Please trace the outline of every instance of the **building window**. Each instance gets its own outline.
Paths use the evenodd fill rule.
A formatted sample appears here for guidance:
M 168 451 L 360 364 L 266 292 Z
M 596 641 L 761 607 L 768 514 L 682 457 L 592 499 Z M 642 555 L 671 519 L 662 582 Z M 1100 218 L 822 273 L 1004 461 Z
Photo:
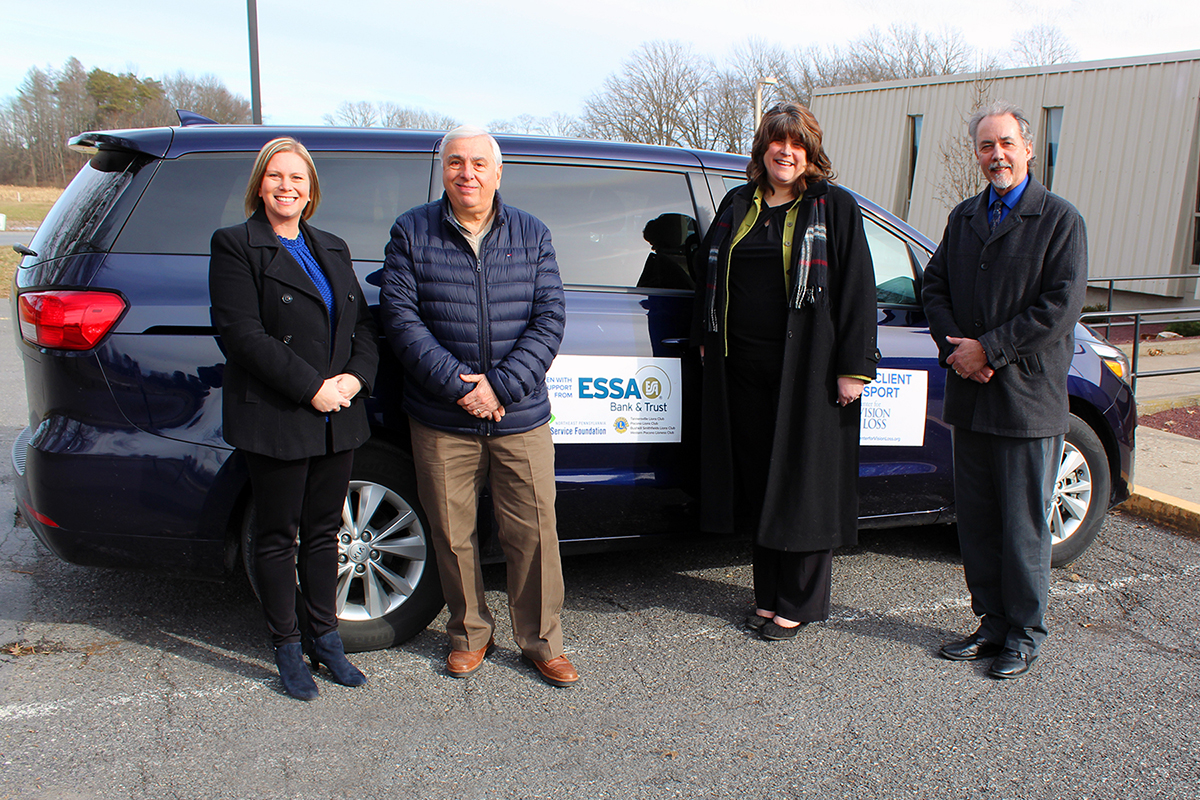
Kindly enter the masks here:
M 908 168 L 908 184 L 901 219 L 908 220 L 912 201 L 918 156 L 919 152 L 923 119 L 923 115 L 909 115 L 908 120 L 909 159 Z
M 1198 183 L 1196 201 L 1196 213 L 1193 222 L 1193 237 L 1194 241 L 1193 248 L 1192 265 L 1195 267 L 1200 267 L 1200 183 Z
M 1043 123 L 1043 152 L 1042 183 L 1048 190 L 1052 190 L 1055 170 L 1058 159 L 1058 152 L 1061 136 L 1063 108 L 1059 107 L 1044 108 Z

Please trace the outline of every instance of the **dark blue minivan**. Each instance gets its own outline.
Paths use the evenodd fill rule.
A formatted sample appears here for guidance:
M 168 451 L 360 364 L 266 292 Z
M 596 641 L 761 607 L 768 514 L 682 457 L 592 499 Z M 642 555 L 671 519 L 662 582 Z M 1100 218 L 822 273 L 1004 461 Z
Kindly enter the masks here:
M 322 204 L 312 223 L 346 238 L 373 304 L 390 226 L 399 213 L 441 195 L 435 133 L 371 129 L 239 127 L 200 123 L 168 128 L 84 133 L 70 146 L 93 154 L 37 231 L 16 274 L 13 301 L 17 346 L 24 359 L 30 421 L 13 448 L 19 509 L 35 533 L 54 553 L 73 563 L 221 578 L 248 564 L 256 529 L 245 464 L 222 439 L 220 403 L 224 358 L 208 314 L 208 242 L 214 229 L 243 221 L 242 199 L 254 156 L 267 139 L 292 134 L 308 146 L 321 174 Z M 727 189 L 744 182 L 745 157 L 672 148 L 504 135 L 503 201 L 539 216 L 552 232 L 567 296 L 567 334 L 548 380 L 554 414 L 560 531 L 564 552 L 619 547 L 695 531 L 699 361 L 688 340 L 693 288 L 688 260 Z M 864 395 L 860 480 L 862 528 L 953 522 L 950 429 L 939 420 L 945 380 L 918 301 L 921 275 L 934 243 L 861 197 L 877 279 L 880 373 Z M 343 516 L 338 600 L 342 634 L 349 650 L 387 647 L 424 629 L 443 604 L 415 485 L 400 394 L 402 371 L 382 341 L 383 358 L 370 410 L 374 436 L 358 453 Z M 1129 496 L 1136 412 L 1123 353 L 1079 325 L 1070 382 L 1072 419 L 1052 513 L 1057 565 L 1075 559 L 1094 540 L 1107 508 Z M 487 512 L 481 514 L 481 536 L 487 540 Z

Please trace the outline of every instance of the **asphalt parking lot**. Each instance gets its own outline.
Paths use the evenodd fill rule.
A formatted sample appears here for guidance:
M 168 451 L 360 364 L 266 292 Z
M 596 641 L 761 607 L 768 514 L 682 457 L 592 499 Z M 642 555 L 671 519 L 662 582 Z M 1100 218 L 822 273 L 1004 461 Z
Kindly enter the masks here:
M 1200 604 L 1194 591 L 1200 571 L 1200 543 L 1119 513 L 1110 514 L 1097 545 L 1067 570 L 1055 570 L 1049 621 L 1053 632 L 1032 674 L 1012 683 L 987 679 L 983 664 L 955 664 L 936 657 L 938 645 L 973 628 L 952 528 L 864 532 L 861 545 L 834 558 L 834 617 L 791 642 L 763 643 L 738 627 L 751 596 L 748 545 L 698 541 L 670 548 L 567 558 L 567 650 L 583 675 L 582 686 L 555 690 L 520 661 L 504 616 L 503 568 L 488 570 L 489 599 L 500 623 L 497 649 L 480 672 L 464 681 L 442 675 L 445 618 L 400 648 L 354 656 L 371 683 L 353 690 L 320 679 L 321 699 L 304 705 L 281 694 L 255 599 L 243 580 L 217 584 L 71 566 L 50 555 L 14 517 L 8 452 L 24 414 L 7 322 L 0 366 L 0 455 L 0 775 L 0 800 L 7 798 L 820 798 L 1193 798 L 1200 794 Z

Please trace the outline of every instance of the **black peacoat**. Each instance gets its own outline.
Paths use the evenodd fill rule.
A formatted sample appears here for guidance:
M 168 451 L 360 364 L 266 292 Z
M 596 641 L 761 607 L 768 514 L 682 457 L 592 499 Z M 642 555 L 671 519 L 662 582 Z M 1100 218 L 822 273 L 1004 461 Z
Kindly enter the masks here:
M 942 420 L 950 424 L 980 433 L 1022 438 L 1041 438 L 1065 434 L 1069 427 L 1067 378 L 1074 350 L 1073 328 L 1079 318 L 1086 291 L 1087 245 L 1084 219 L 1070 203 L 1048 191 L 1030 175 L 1029 182 L 1015 206 L 992 234 L 987 226 L 989 189 L 959 205 L 951 212 L 943 238 L 924 272 L 922 300 L 942 365 L 955 348 L 946 341 L 946 336 L 978 339 L 995 374 L 987 384 L 948 376 Z
M 303 237 L 330 282 L 335 306 L 335 327 L 331 331 L 328 312 L 311 278 L 279 241 L 261 207 L 246 223 L 218 230 L 212 236 L 209 281 L 212 318 L 227 360 L 223 378 L 223 436 L 231 446 L 288 461 L 326 454 L 328 425 L 334 453 L 358 447 L 371 435 L 364 405 L 375 377 L 378 360 L 376 327 L 352 266 L 350 251 L 342 239 L 301 222 Z M 342 373 L 354 374 L 364 386 L 348 408 L 326 415 L 313 408 L 311 402 L 324 380 Z
M 788 313 L 780 393 L 764 507 L 754 536 L 758 545 L 791 553 L 820 551 L 857 543 L 860 401 L 841 408 L 837 400 L 837 376 L 856 376 L 873 380 L 878 360 L 874 272 L 859 207 L 850 193 L 834 185 L 818 181 L 807 189 L 796 224 L 797 245 L 793 247 L 793 271 L 800 252 L 799 240 L 808 223 L 807 200 L 825 194 L 829 260 L 826 290 L 818 301 Z M 733 532 L 735 519 L 735 477 L 733 473 L 728 390 L 725 363 L 725 330 L 701 333 L 703 312 L 698 310 L 693 339 L 705 342 L 702 412 L 701 469 L 701 529 L 711 532 Z M 753 203 L 754 185 L 747 184 L 728 193 L 716 215 L 719 222 L 729 208 L 732 226 L 712 225 L 698 258 L 706 259 L 717 238 L 729 238 Z M 721 248 L 714 275 L 707 276 L 716 289 L 716 308 L 724 310 L 729 241 L 715 243 Z M 705 291 L 697 291 L 697 308 L 705 303 Z M 716 313 L 719 327 L 725 314 Z

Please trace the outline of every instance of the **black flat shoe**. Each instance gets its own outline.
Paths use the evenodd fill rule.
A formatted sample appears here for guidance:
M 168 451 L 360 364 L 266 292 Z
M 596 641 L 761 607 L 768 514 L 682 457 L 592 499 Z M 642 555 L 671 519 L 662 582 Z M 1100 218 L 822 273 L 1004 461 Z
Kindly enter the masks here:
M 801 623 L 793 627 L 786 628 L 778 625 L 772 621 L 768 621 L 759 630 L 761 637 L 766 640 L 773 641 L 780 641 L 792 639 L 796 637 L 802 629 L 806 627 L 808 623 Z
M 996 657 L 988 671 L 989 676 L 998 679 L 1011 679 L 1019 677 L 1029 672 L 1036 660 L 1037 656 L 1006 648 Z
M 942 646 L 939 651 L 941 657 L 953 661 L 965 661 L 987 659 L 999 655 L 1003 649 L 1003 645 L 994 643 L 988 640 L 981 634 L 977 632 L 968 637 Z
M 744 623 L 745 627 L 753 631 L 759 631 L 771 620 L 755 613 L 746 616 Z

